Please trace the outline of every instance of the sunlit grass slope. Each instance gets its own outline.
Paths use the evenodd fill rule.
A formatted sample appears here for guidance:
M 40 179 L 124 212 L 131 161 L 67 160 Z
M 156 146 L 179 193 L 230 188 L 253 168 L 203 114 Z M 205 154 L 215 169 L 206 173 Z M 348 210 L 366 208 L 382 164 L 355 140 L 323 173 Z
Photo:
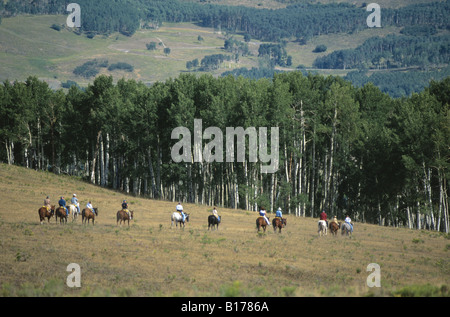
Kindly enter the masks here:
M 139 198 L 91 185 L 74 178 L 0 164 L 0 258 L 0 294 L 4 296 L 230 296 L 337 296 L 448 295 L 450 272 L 448 236 L 433 232 L 382 227 L 357 223 L 353 237 L 337 236 L 317 237 L 317 219 L 299 218 L 287 214 L 287 226 L 281 234 L 273 232 L 271 228 L 265 233 L 257 233 L 255 226 L 256 214 L 248 211 L 217 208 L 224 219 L 218 231 L 208 231 L 207 220 L 211 208 L 206 206 L 183 204 L 191 219 L 185 229 L 171 228 L 170 217 L 177 203 Z M 38 210 L 47 194 L 54 203 L 62 195 L 69 199 L 73 193 L 77 194 L 83 207 L 89 199 L 100 210 L 95 225 L 82 225 L 80 219 L 61 226 L 53 217 L 49 223 L 39 224 Z M 116 214 L 123 199 L 127 199 L 135 213 L 135 219 L 129 227 L 116 225 Z M 72 263 L 80 264 L 81 271 L 81 288 L 69 288 L 66 284 L 67 266 Z M 370 263 L 380 264 L 381 288 L 368 288 L 367 279 L 371 273 L 365 270 Z

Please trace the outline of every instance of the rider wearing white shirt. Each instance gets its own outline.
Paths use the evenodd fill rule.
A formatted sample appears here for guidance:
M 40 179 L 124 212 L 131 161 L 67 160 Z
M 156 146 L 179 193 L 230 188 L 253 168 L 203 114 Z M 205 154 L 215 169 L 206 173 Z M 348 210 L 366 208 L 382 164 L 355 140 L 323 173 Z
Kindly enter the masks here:
M 347 215 L 345 219 L 345 223 L 348 223 L 349 224 L 351 228 L 351 232 L 353 232 L 353 224 L 351 222 L 351 218 Z
M 183 223 L 185 220 L 185 215 L 183 211 L 183 205 L 182 207 L 181 203 L 180 201 L 176 207 L 176 210 L 181 213 L 181 214 L 183 218 Z
M 78 200 L 76 194 L 73 194 L 73 196 L 71 200 L 71 202 L 75 207 L 76 205 L 77 211 L 77 213 L 80 214 L 80 209 Z
M 267 217 L 266 216 L 266 211 L 262 206 L 259 212 L 260 216 L 261 216 L 265 219 L 266 223 L 270 226 L 271 225 Z

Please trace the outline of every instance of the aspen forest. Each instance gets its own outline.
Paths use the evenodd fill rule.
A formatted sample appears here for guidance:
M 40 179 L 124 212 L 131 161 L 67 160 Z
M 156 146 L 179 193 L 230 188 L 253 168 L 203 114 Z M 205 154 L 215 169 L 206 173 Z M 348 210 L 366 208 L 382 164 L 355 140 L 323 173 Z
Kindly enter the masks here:
M 317 217 L 322 210 L 341 218 L 348 214 L 357 221 L 389 226 L 399 226 L 449 232 L 448 192 L 450 147 L 450 78 L 440 81 L 432 81 L 424 91 L 405 97 L 394 99 L 370 83 L 358 88 L 338 76 L 304 75 L 300 72 L 289 72 L 258 80 L 229 76 L 216 78 L 211 75 L 182 74 L 178 77 L 147 86 L 139 81 L 122 79 L 116 82 L 110 77 L 101 74 L 86 89 L 73 86 L 66 90 L 51 90 L 47 83 L 31 76 L 24 82 L 4 81 L 0 86 L 0 162 L 18 165 L 32 169 L 72 175 L 99 186 L 154 199 L 177 201 L 255 211 L 261 205 L 272 213 L 280 206 L 285 213 L 301 217 Z M 203 131 L 208 127 L 217 127 L 225 133 L 227 127 L 279 127 L 279 164 L 276 173 L 261 173 L 261 162 L 201 162 L 175 163 L 171 157 L 171 149 L 177 140 L 171 138 L 172 129 L 183 126 L 193 132 L 194 119 L 202 119 Z M 203 137 L 203 147 L 212 140 Z

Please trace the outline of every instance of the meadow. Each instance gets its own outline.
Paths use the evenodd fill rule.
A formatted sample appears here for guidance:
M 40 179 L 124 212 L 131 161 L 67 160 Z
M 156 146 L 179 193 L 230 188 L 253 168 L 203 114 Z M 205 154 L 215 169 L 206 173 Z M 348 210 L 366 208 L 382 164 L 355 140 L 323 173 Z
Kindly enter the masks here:
M 0 210 L 0 296 L 146 296 L 151 297 L 170 296 L 230 296 L 253 297 L 296 296 L 448 296 L 450 278 L 449 235 L 433 232 L 384 227 L 356 222 L 353 237 L 327 235 L 321 238 L 317 234 L 317 219 L 301 218 L 286 214 L 287 227 L 275 234 L 270 226 L 265 233 L 258 233 L 255 227 L 256 214 L 249 211 L 217 208 L 223 220 L 217 231 L 208 231 L 207 218 L 213 207 L 184 203 L 185 210 L 190 214 L 190 221 L 185 228 L 171 227 L 170 217 L 177 203 L 135 197 L 95 186 L 73 177 L 29 170 L 19 167 L 0 164 L 0 199 L 2 203 Z M 100 210 L 95 224 L 83 225 L 80 220 L 59 225 L 52 217 L 49 223 L 39 224 L 38 210 L 48 194 L 54 204 L 62 196 L 69 200 L 73 193 L 77 194 L 83 207 L 89 199 Z M 129 226 L 116 224 L 116 215 L 123 199 L 127 199 L 136 216 Z M 66 285 L 67 265 L 77 263 L 81 269 L 81 287 L 70 288 Z M 381 287 L 368 287 L 367 280 L 371 273 L 367 268 L 370 263 L 379 264 Z
M 64 25 L 67 17 L 63 15 L 50 15 L 38 16 L 21 15 L 3 19 L 0 29 L 0 81 L 26 80 L 27 76 L 35 76 L 49 83 L 50 87 L 56 89 L 69 80 L 77 82 L 81 86 L 87 86 L 95 77 L 87 78 L 73 74 L 73 69 L 95 59 L 108 61 L 110 65 L 119 62 L 127 63 L 135 67 L 133 72 L 119 71 L 109 71 L 105 68 L 100 69 L 99 75 L 104 74 L 113 77 L 116 81 L 122 78 L 152 83 L 178 77 L 180 73 L 187 72 L 186 63 L 195 59 L 201 61 L 204 56 L 216 54 L 230 54 L 224 50 L 224 44 L 227 34 L 211 28 L 202 28 L 193 23 L 166 23 L 157 30 L 140 29 L 131 38 L 118 33 L 108 35 L 97 35 L 92 40 L 83 35 L 78 35 L 65 27 L 58 31 L 51 28 L 53 24 Z M 278 69 L 285 70 L 293 70 L 300 65 L 310 70 L 316 58 L 330 53 L 336 50 L 355 48 L 371 37 L 399 33 L 400 28 L 387 27 L 378 29 L 368 29 L 356 34 L 344 34 L 322 35 L 311 39 L 307 45 L 300 45 L 293 39 L 287 42 L 286 52 L 292 56 L 292 66 Z M 222 73 L 237 68 L 245 68 L 259 67 L 258 50 L 261 41 L 253 39 L 247 44 L 252 55 L 239 57 L 239 62 L 224 62 L 219 69 L 210 72 L 217 77 Z M 348 70 L 313 70 L 326 75 L 346 75 Z M 317 45 L 326 45 L 328 49 L 323 53 L 312 53 Z M 151 42 L 159 43 L 154 51 L 147 50 L 146 45 Z M 243 41 L 243 34 L 233 34 L 234 39 Z M 170 48 L 170 54 L 164 54 L 164 47 Z M 201 35 L 202 41 L 198 40 Z

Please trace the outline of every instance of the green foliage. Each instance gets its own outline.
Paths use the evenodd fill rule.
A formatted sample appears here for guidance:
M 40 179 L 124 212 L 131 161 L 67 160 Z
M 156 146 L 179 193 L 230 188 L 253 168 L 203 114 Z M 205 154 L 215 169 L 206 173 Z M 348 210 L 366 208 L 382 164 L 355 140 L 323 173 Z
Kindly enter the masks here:
M 236 38 L 232 37 L 230 38 L 225 40 L 224 45 L 225 50 L 228 52 L 243 56 L 249 55 L 249 49 L 247 44 L 235 39 Z
M 87 78 L 94 77 L 99 73 L 99 69 L 108 67 L 108 61 L 106 60 L 99 60 L 95 59 L 84 63 L 84 64 L 75 68 L 73 72 L 76 75 L 81 76 Z
M 148 50 L 155 50 L 157 49 L 156 42 L 149 42 L 151 43 L 147 43 L 146 46 Z
M 58 24 L 52 24 L 51 28 L 57 31 L 60 31 L 62 29 L 60 25 Z
M 398 297 L 446 297 L 450 296 L 448 288 L 446 285 L 439 287 L 428 284 L 423 285 L 415 285 L 407 286 L 393 292 L 392 291 L 393 296 Z
M 313 66 L 322 69 L 338 69 L 361 68 L 375 68 L 380 69 L 418 66 L 422 67 L 432 65 L 448 64 L 450 61 L 450 36 L 446 35 L 440 36 L 404 36 L 390 35 L 383 38 L 375 37 L 368 39 L 360 46 L 354 49 L 340 50 L 319 58 L 314 61 Z
M 108 68 L 109 71 L 119 70 L 123 70 L 128 72 L 132 72 L 134 71 L 134 67 L 131 65 L 127 63 L 122 62 L 118 62 L 118 63 L 111 64 Z
M 109 34 L 113 32 L 119 32 L 128 36 L 134 34 L 142 21 L 145 27 L 158 27 L 163 22 L 198 22 L 201 26 L 217 28 L 226 26 L 227 30 L 234 32 L 241 31 L 247 34 L 246 43 L 250 37 L 262 40 L 278 42 L 285 38 L 293 37 L 305 40 L 321 34 L 346 33 L 353 33 L 367 28 L 366 19 L 367 13 L 363 7 L 342 3 L 319 4 L 303 3 L 295 3 L 284 8 L 274 10 L 254 8 L 239 6 L 226 6 L 214 4 L 205 5 L 193 2 L 174 0 L 135 1 L 125 0 L 101 0 L 93 2 L 88 0 L 77 0 L 82 9 L 82 31 L 97 34 Z M 446 1 L 412 5 L 395 9 L 383 9 L 383 27 L 391 26 L 425 28 L 429 30 L 436 29 L 444 29 L 448 27 L 448 17 L 450 13 L 450 3 Z M 37 14 L 65 14 L 66 1 L 62 0 L 45 1 L 41 0 L 31 2 L 27 0 L 7 1 L 0 10 L 0 15 L 9 16 L 20 13 Z M 406 29 L 405 32 L 415 32 L 420 29 Z
M 214 54 L 212 55 L 208 55 L 203 58 L 200 63 L 202 72 L 203 71 L 208 71 L 218 69 L 223 62 L 227 60 L 231 60 L 231 56 L 222 54 Z
M 286 50 L 282 45 L 278 44 L 261 44 L 258 50 L 259 55 L 257 56 L 262 57 L 266 57 L 272 62 L 274 66 L 277 65 L 284 67 L 285 66 L 291 66 L 289 65 L 288 64 L 288 56 Z
M 323 45 L 317 45 L 315 49 L 312 51 L 315 53 L 321 53 L 326 51 L 327 50 L 327 46 L 322 44 Z
M 444 67 L 446 68 L 436 70 L 430 69 L 429 71 L 411 70 L 407 72 L 389 71 L 377 71 L 370 75 L 365 70 L 349 72 L 344 78 L 352 82 L 354 86 L 361 87 L 369 83 L 372 83 L 376 86 L 383 92 L 389 94 L 391 97 L 396 98 L 409 96 L 413 93 L 417 93 L 422 91 L 429 85 L 432 80 L 436 80 L 441 81 L 450 76 L 450 67 Z

